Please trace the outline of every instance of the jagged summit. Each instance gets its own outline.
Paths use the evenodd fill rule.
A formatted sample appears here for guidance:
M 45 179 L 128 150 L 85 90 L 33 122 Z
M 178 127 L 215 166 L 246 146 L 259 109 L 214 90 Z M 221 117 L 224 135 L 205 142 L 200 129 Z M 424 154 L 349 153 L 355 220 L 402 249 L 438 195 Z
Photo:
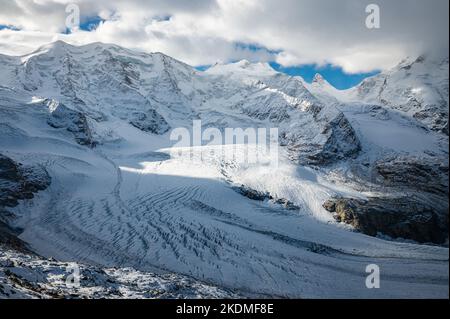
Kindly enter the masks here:
M 380 105 L 389 109 L 397 111 L 429 129 L 448 135 L 449 100 L 448 96 L 449 88 L 449 57 L 432 57 L 424 55 L 415 58 L 409 57 L 404 59 L 391 69 L 365 79 L 358 86 L 345 90 L 337 90 L 320 76 L 316 75 L 310 86 L 305 86 L 325 103 L 364 103 Z
M 313 78 L 312 83 L 323 84 L 324 84 L 326 80 L 323 77 L 320 73 L 316 73 Z
M 311 85 L 315 87 L 319 87 L 323 89 L 323 90 L 327 90 L 331 92 L 335 91 L 335 92 L 339 91 L 323 77 L 320 73 L 316 73 L 313 78 Z

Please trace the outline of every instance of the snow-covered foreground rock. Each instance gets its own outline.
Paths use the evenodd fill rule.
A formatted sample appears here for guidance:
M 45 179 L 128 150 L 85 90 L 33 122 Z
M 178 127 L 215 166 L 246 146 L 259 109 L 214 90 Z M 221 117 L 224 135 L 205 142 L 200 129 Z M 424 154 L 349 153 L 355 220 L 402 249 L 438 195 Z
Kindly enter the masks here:
M 59 262 L 52 259 L 46 259 L 31 255 L 9 250 L 0 250 L 0 299 L 11 298 L 19 299 L 28 298 L 129 298 L 137 299 L 144 298 L 178 299 L 215 298 L 237 298 L 235 294 L 197 281 L 191 278 L 174 274 L 158 274 L 141 272 L 131 268 L 102 268 L 86 265 L 78 265 L 80 273 L 79 287 L 67 279 L 75 265 L 71 263 Z
M 135 276 L 148 281 L 147 272 L 162 274 L 175 282 L 186 276 L 220 288 L 209 288 L 201 283 L 179 296 L 170 290 L 163 297 L 181 296 L 226 297 L 228 289 L 242 296 L 357 298 L 448 297 L 448 247 L 439 246 L 368 236 L 336 220 L 322 205 L 331 198 L 355 198 L 363 200 L 417 194 L 421 203 L 428 202 L 438 221 L 439 233 L 445 233 L 445 187 L 448 182 L 448 136 L 419 127 L 416 122 L 392 109 L 360 103 L 339 101 L 328 89 L 317 95 L 302 80 L 277 73 L 266 65 L 241 62 L 230 65 L 218 65 L 203 73 L 161 54 L 140 54 L 114 46 L 96 44 L 74 48 L 59 41 L 25 57 L 1 57 L 0 104 L 0 152 L 15 162 L 43 169 L 52 180 L 49 185 L 15 206 L 4 208 L 9 212 L 1 220 L 35 253 L 61 261 L 51 264 L 55 272 L 66 262 L 84 263 L 86 271 L 100 272 L 100 268 L 133 267 L 132 276 L 119 269 L 107 274 L 130 296 L 157 297 L 128 287 Z M 191 147 L 188 152 L 178 152 L 169 138 L 171 128 L 190 127 L 193 119 L 201 119 L 204 127 L 278 127 L 280 135 L 278 167 L 218 156 L 214 145 Z M 418 180 L 398 179 L 398 159 L 402 156 L 414 160 L 430 174 Z M 366 289 L 366 267 L 369 263 L 379 265 L 381 272 L 381 289 Z M 254 144 L 236 145 L 239 153 L 254 152 Z M 101 296 L 110 286 L 100 281 L 100 294 L 85 292 L 91 297 Z M 2 259 L 28 257 L 4 251 Z M 192 161 L 191 154 L 202 154 L 202 161 Z M 42 259 L 36 259 L 37 271 L 46 264 Z M 379 174 L 392 171 L 387 179 Z M 187 280 L 184 288 L 195 282 Z

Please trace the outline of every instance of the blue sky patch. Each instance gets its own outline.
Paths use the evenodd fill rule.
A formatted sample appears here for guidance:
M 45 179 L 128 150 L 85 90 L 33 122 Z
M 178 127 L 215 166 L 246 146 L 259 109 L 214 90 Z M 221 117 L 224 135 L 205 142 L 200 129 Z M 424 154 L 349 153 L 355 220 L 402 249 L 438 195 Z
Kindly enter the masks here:
M 154 16 L 153 19 L 154 20 L 159 22 L 164 21 L 169 21 L 172 17 L 172 15 L 156 15 L 158 16 Z
M 256 44 L 239 42 L 235 42 L 237 43 L 234 43 L 235 48 L 242 50 L 247 50 L 253 52 L 263 52 L 269 54 L 274 55 L 282 51 L 277 50 L 271 50 L 263 46 Z
M 274 62 L 269 63 L 276 70 L 288 74 L 292 76 L 301 76 L 306 82 L 311 83 L 316 73 L 320 73 L 328 82 L 336 88 L 341 90 L 350 88 L 355 86 L 359 84 L 363 80 L 368 77 L 375 75 L 379 73 L 379 71 L 375 71 L 367 73 L 362 73 L 350 74 L 346 73 L 339 67 L 333 66 L 329 64 L 319 67 L 314 64 L 297 66 L 295 67 L 284 67 Z
M 320 67 L 315 64 L 302 65 L 293 67 L 284 67 L 275 62 L 270 62 L 271 67 L 280 72 L 293 76 L 301 76 L 306 82 L 311 83 L 316 73 L 320 73 L 331 85 L 340 90 L 348 89 L 357 85 L 363 80 L 368 77 L 378 74 L 380 71 L 376 71 L 364 73 L 349 74 L 343 71 L 343 69 L 329 64 Z M 277 54 L 281 52 L 280 50 L 272 50 L 260 45 L 256 44 L 240 42 L 236 42 L 234 45 L 237 50 L 266 53 L 268 57 L 272 56 L 274 59 Z M 197 70 L 204 71 L 211 67 L 208 65 L 202 65 L 196 67 Z
M 95 17 L 87 17 L 83 19 L 82 20 L 80 24 L 80 29 L 86 31 L 92 31 L 96 29 L 100 24 L 100 23 L 105 21 L 105 20 L 98 16 L 93 16 Z
M 203 65 L 199 66 L 195 66 L 194 68 L 197 70 L 201 71 L 205 71 L 211 67 L 211 65 Z
M 82 18 L 80 24 L 79 29 L 84 31 L 88 31 L 89 32 L 95 30 L 102 22 L 107 21 L 98 16 L 94 16 L 92 17 L 86 17 Z M 72 29 L 66 28 L 64 32 L 61 33 L 65 34 L 68 34 L 72 33 Z
M 293 76 L 301 76 L 306 82 L 311 83 L 316 73 L 320 73 L 331 85 L 340 90 L 348 89 L 357 85 L 362 82 L 366 78 L 377 74 L 381 71 L 376 71 L 365 73 L 348 74 L 343 71 L 342 68 L 329 65 L 319 67 L 315 64 L 292 67 L 284 67 L 274 62 L 270 62 L 271 67 L 280 72 Z M 194 68 L 200 71 L 206 71 L 211 65 L 201 65 Z
M 0 30 L 9 29 L 7 30 L 19 31 L 20 29 L 10 25 L 4 25 L 0 24 Z

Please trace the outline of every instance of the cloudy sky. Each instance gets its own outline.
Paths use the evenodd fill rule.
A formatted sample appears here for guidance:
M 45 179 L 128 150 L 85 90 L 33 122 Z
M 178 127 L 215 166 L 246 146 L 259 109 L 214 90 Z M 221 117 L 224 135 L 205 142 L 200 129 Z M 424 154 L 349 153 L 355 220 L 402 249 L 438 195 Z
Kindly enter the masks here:
M 60 39 L 73 44 L 81 44 L 98 41 L 118 44 L 130 48 L 151 52 L 160 51 L 194 66 L 206 66 L 218 62 L 228 62 L 243 59 L 270 62 L 286 72 L 311 68 L 333 70 L 350 77 L 390 68 L 405 57 L 426 54 L 439 56 L 448 55 L 449 0 L 249 0 L 97 0 L 0 0 L 0 53 L 17 55 L 27 53 L 46 43 Z M 81 29 L 68 31 L 66 25 L 66 8 L 72 2 L 80 7 Z M 366 28 L 366 5 L 376 3 L 380 9 L 380 29 L 370 29 Z

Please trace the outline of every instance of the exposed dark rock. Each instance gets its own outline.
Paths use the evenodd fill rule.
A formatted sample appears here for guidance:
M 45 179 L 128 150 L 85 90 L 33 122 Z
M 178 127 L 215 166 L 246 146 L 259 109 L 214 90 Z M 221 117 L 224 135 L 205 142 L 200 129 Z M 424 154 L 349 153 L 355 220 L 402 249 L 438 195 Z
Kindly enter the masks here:
M 17 231 L 8 225 L 8 221 L 14 218 L 12 214 L 6 210 L 6 207 L 13 207 L 18 205 L 19 200 L 29 199 L 33 198 L 34 193 L 47 188 L 51 181 L 50 177 L 45 169 L 39 166 L 27 167 L 15 162 L 10 158 L 0 154 L 0 244 L 6 245 L 13 248 L 24 250 L 26 245 L 17 237 Z
M 47 188 L 50 183 L 50 177 L 44 168 L 40 167 L 26 167 L 13 161 L 13 160 L 1 154 L 0 155 L 0 206 L 13 207 L 17 205 L 19 200 L 28 199 L 33 198 L 33 193 Z
M 331 199 L 324 203 L 323 207 L 330 212 L 334 213 L 334 218 L 339 222 L 343 222 L 351 225 L 362 232 L 369 235 L 374 236 L 380 233 L 396 238 L 411 239 L 423 243 L 434 243 L 441 244 L 448 240 L 448 215 L 435 209 L 412 197 L 402 197 L 388 198 L 373 197 L 366 200 L 349 198 Z
M 83 113 L 73 110 L 65 106 L 65 105 L 54 100 L 49 100 L 46 102 L 50 111 L 50 115 L 47 122 L 51 127 L 56 128 L 63 128 L 72 133 L 75 139 L 78 144 L 83 145 L 94 146 L 96 142 L 94 142 L 87 118 Z
M 242 185 L 238 187 L 233 187 L 233 191 L 234 190 L 244 196 L 252 200 L 262 201 L 270 199 L 272 199 L 272 196 L 267 192 L 260 192 L 256 190 L 247 187 L 243 185 Z
M 272 199 L 272 201 L 276 204 L 277 204 L 281 205 L 284 209 L 291 210 L 298 210 L 301 208 L 290 201 L 286 199 L 282 198 L 280 199 Z
M 5 223 L 1 221 L 0 222 L 0 248 L 1 250 L 2 246 L 19 251 L 24 252 L 30 253 L 30 252 L 25 242 L 18 238 L 18 234 L 17 230 L 14 229 L 9 226 Z M 0 216 L 8 213 L 5 211 L 0 210 Z
M 386 108 L 383 107 L 379 105 L 373 105 L 369 104 L 367 105 L 363 105 L 364 111 L 365 112 L 366 112 L 371 116 L 379 120 L 388 120 L 390 119 L 390 115 Z
M 348 120 L 341 112 L 335 119 L 327 124 L 323 133 L 328 134 L 328 139 L 320 153 L 309 158 L 319 164 L 327 164 L 334 161 L 352 157 L 358 154 L 361 149 L 360 143 L 353 128 Z
M 290 133 L 285 133 L 280 136 L 280 144 L 287 146 L 291 159 L 299 164 L 310 165 L 327 165 L 338 161 L 356 157 L 359 153 L 361 149 L 360 142 L 353 128 L 348 120 L 343 113 L 339 112 L 332 120 L 326 121 L 324 119 L 320 120 L 324 126 L 324 130 L 319 134 L 324 138 L 316 141 L 316 137 L 307 138 Z
M 286 199 L 282 198 L 277 198 L 273 196 L 268 192 L 261 192 L 247 187 L 243 185 L 242 185 L 238 187 L 233 187 L 233 191 L 234 190 L 240 194 L 252 200 L 260 201 L 264 201 L 267 200 L 275 204 L 281 205 L 284 209 L 291 210 L 298 210 L 301 208 L 292 202 Z
M 157 134 L 163 134 L 168 131 L 170 127 L 164 118 L 158 113 L 155 110 L 151 109 L 146 112 L 132 112 L 130 116 L 131 116 L 130 124 L 143 131 L 152 133 Z
M 345 178 L 342 182 L 351 184 L 360 191 L 369 191 L 384 195 L 364 201 L 353 199 L 341 199 L 328 201 L 322 206 L 327 210 L 334 213 L 335 219 L 352 225 L 366 234 L 375 235 L 379 232 L 394 237 L 399 237 L 415 240 L 419 242 L 429 242 L 443 244 L 448 237 L 448 159 L 444 155 L 428 152 L 420 156 L 396 154 L 380 157 L 374 161 L 370 158 L 364 157 L 352 162 L 349 171 L 339 171 Z
M 398 187 L 406 187 L 429 193 L 438 194 L 448 196 L 448 182 L 449 172 L 448 161 L 444 162 L 438 159 L 434 160 L 427 159 L 429 160 L 413 157 L 398 156 L 393 158 L 380 160 L 375 163 L 375 170 L 381 177 L 380 182 L 384 185 Z
M 327 201 L 323 204 L 323 206 L 328 212 L 335 212 L 336 210 L 336 205 L 335 201 L 331 200 L 329 200 Z

